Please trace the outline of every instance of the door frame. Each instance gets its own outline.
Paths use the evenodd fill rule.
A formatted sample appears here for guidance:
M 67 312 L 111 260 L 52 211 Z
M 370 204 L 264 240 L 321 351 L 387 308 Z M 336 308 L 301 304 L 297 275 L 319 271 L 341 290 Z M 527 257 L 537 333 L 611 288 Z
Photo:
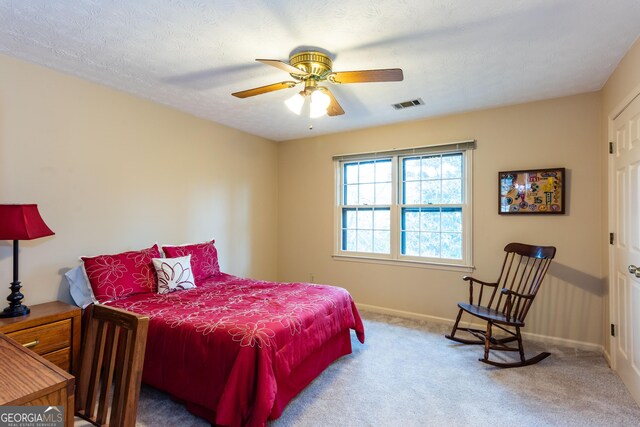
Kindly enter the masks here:
M 616 347 L 616 338 L 609 333 L 609 325 L 616 322 L 618 312 L 616 302 L 618 297 L 615 281 L 616 276 L 614 258 L 614 245 L 609 244 L 608 239 L 608 233 L 617 233 L 617 221 L 614 215 L 614 201 L 615 203 L 614 184 L 615 180 L 613 164 L 614 160 L 613 155 L 609 153 L 609 142 L 615 141 L 615 130 L 613 124 L 614 120 L 637 98 L 640 97 L 640 85 L 636 85 L 628 94 L 608 115 L 607 126 L 606 156 L 607 156 L 607 172 L 608 207 L 607 211 L 608 219 L 607 223 L 608 231 L 605 239 L 608 251 L 608 319 L 605 319 L 604 332 L 609 340 L 609 354 L 604 347 L 604 356 L 607 359 L 612 370 L 617 371 L 616 360 L 617 360 Z

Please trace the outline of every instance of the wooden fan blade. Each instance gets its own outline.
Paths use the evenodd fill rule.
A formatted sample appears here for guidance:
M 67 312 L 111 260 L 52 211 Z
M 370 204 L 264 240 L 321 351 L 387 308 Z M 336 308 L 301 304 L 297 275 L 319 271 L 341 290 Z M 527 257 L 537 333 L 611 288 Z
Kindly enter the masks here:
M 308 73 L 298 68 L 294 67 L 289 64 L 282 61 L 277 60 L 263 59 L 257 59 L 255 60 L 264 64 L 272 66 L 291 74 L 304 75 L 305 77 Z
M 327 109 L 327 115 L 330 116 L 336 116 L 345 114 L 345 112 L 336 99 L 333 94 L 328 88 L 324 87 L 321 89 L 329 96 L 331 100 L 329 105 Z
M 232 93 L 233 96 L 240 98 L 245 98 L 262 94 L 279 90 L 294 87 L 299 82 L 289 81 L 284 81 L 278 83 L 272 84 L 251 89 L 243 91 Z
M 377 82 L 403 81 L 403 70 L 396 68 L 393 69 L 382 69 L 370 70 L 352 71 L 336 72 L 332 73 L 328 76 L 328 80 L 334 83 L 339 83 L 343 84 L 350 83 Z

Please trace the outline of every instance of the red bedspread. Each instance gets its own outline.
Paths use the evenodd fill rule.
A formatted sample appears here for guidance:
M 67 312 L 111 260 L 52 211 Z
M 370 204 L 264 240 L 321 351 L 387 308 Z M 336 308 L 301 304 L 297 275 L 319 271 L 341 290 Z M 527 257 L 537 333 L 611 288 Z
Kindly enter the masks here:
M 324 366 L 317 368 L 314 357 L 322 356 L 323 348 L 337 342 L 340 335 L 348 337 L 348 329 L 355 329 L 359 341 L 364 343 L 364 330 L 360 317 L 349 293 L 344 289 L 331 286 L 301 283 L 276 283 L 247 279 L 221 274 L 202 283 L 196 288 L 162 295 L 149 293 L 133 295 L 108 304 L 150 316 L 150 321 L 143 375 L 143 382 L 168 392 L 201 415 L 207 415 L 211 422 L 224 425 L 265 425 L 267 418 L 276 418 L 291 397 L 277 390 L 280 383 L 290 383 L 294 374 L 309 379 L 315 377 Z M 349 342 L 339 349 L 340 353 L 331 359 L 350 352 Z

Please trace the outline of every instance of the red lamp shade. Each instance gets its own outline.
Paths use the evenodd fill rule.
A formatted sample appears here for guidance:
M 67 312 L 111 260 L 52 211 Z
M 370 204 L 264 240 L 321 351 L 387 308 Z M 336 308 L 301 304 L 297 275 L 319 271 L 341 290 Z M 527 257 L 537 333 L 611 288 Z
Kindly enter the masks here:
M 5 240 L 30 240 L 55 234 L 44 222 L 40 215 L 36 204 L 5 204 L 0 206 L 0 239 Z
M 54 233 L 44 222 L 40 215 L 36 204 L 24 204 L 20 205 L 16 204 L 0 204 L 0 240 L 13 240 L 13 281 L 10 286 L 11 292 L 7 299 L 9 306 L 4 309 L 0 314 L 0 318 L 24 316 L 30 312 L 29 308 L 20 303 L 24 296 L 20 291 L 22 287 L 18 278 L 18 274 L 19 240 L 30 240 L 42 237 L 53 235 Z

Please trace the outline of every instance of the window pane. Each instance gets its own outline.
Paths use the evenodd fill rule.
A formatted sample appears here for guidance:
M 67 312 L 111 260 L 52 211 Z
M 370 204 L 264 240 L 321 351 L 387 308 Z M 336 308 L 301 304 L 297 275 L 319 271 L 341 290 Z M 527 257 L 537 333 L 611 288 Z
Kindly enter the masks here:
M 444 208 L 442 211 L 442 230 L 447 231 L 462 232 L 462 213 L 461 209 L 448 209 Z
M 411 231 L 420 231 L 419 210 L 417 209 L 406 209 L 406 208 L 402 210 L 402 230 Z
M 357 212 L 357 228 L 361 230 L 364 229 L 373 229 L 373 209 L 359 209 Z
M 421 219 L 420 227 L 421 231 L 440 231 L 440 209 L 426 209 L 421 212 L 420 221 Z
M 358 163 L 349 163 L 344 165 L 344 183 L 347 184 L 353 184 L 358 182 Z
M 420 184 L 419 180 L 414 182 L 406 182 L 403 188 L 404 189 L 403 196 L 405 204 L 420 204 Z
M 442 180 L 442 198 L 441 203 L 446 204 L 458 204 L 462 203 L 462 184 L 460 179 L 453 179 L 449 180 Z
M 359 185 L 356 184 L 352 185 L 346 185 L 345 194 L 345 204 L 348 205 L 354 205 L 358 204 L 358 186 Z
M 462 235 L 459 233 L 442 233 L 442 258 L 461 259 L 462 257 Z
M 422 162 L 421 179 L 440 179 L 441 171 L 441 160 L 440 156 L 434 156 L 432 157 L 428 157 L 422 158 Z
M 353 209 L 348 209 L 350 210 L 345 210 L 343 214 L 343 228 L 353 229 L 357 228 L 356 215 L 356 211 Z
M 391 203 L 392 183 L 375 183 L 375 204 L 380 205 L 390 205 Z
M 421 247 L 420 255 L 424 257 L 436 257 L 436 258 L 441 256 L 440 245 L 440 233 L 426 233 L 421 233 L 420 239 Z
M 420 158 L 407 158 L 403 160 L 403 175 L 404 181 L 420 180 Z
M 357 230 L 357 251 L 362 252 L 373 252 L 372 239 L 373 235 L 371 230 Z
M 374 162 L 361 162 L 359 169 L 359 183 L 373 183 L 375 175 L 374 172 Z
M 404 239 L 404 243 L 403 254 L 413 256 L 420 256 L 420 232 L 403 232 Z
M 422 204 L 436 204 L 440 203 L 440 194 L 441 180 L 434 180 L 432 181 L 422 181 Z
M 378 253 L 390 253 L 390 231 L 374 231 L 374 237 L 373 252 Z
M 375 165 L 375 182 L 392 182 L 392 167 L 391 160 L 385 160 L 383 161 L 377 161 Z
M 346 230 L 343 234 L 343 250 L 350 251 L 356 251 L 357 248 L 356 243 L 356 231 L 354 230 Z
M 387 209 L 376 209 L 374 212 L 373 228 L 377 230 L 390 230 L 390 211 Z
M 458 153 L 455 154 L 445 155 L 442 156 L 442 179 L 451 178 L 462 178 L 462 155 Z
M 374 184 L 360 184 L 359 187 L 359 195 L 358 204 L 363 205 L 374 205 Z

